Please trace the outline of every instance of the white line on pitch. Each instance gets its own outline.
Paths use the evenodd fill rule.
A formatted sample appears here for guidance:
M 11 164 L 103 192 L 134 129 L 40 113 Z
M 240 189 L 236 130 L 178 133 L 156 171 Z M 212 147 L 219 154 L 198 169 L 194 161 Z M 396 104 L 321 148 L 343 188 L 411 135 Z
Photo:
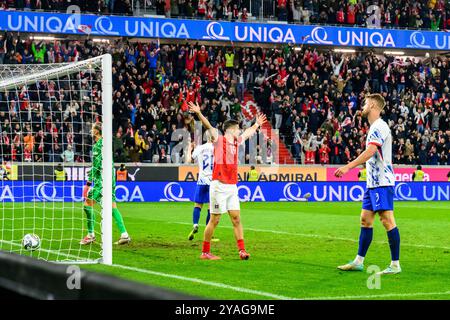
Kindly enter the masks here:
M 288 297 L 256 290 L 238 287 L 233 286 L 221 283 L 208 281 L 200 279 L 187 277 L 171 274 L 165 273 L 144 269 L 128 266 L 116 264 L 113 264 L 112 267 L 123 269 L 163 277 L 186 281 L 220 288 L 236 291 L 238 292 L 251 294 L 270 298 L 274 299 L 289 300 L 296 299 L 294 298 Z M 55 250 L 47 249 L 40 248 L 39 250 L 47 253 L 58 254 L 65 257 L 69 258 L 78 259 L 79 257 L 69 254 L 63 253 L 59 253 Z M 13 242 L 5 240 L 0 240 L 2 242 L 11 245 L 17 246 L 21 246 L 20 244 Z
M 238 287 L 233 286 L 217 282 L 208 281 L 200 279 L 187 277 L 144 269 L 129 266 L 114 264 L 111 267 L 123 269 L 131 271 L 169 278 L 206 285 L 239 292 L 262 296 L 275 299 L 288 300 L 327 300 L 356 299 L 384 298 L 393 297 L 410 297 L 419 296 L 442 295 L 450 295 L 450 291 L 444 292 L 414 293 L 396 294 L 365 295 L 345 296 L 314 297 L 294 298 L 261 291 Z M 59 253 L 55 250 L 45 249 L 40 248 L 39 250 L 49 253 L 57 254 L 71 258 L 77 259 L 78 257 L 74 255 L 63 253 Z M 6 243 L 11 245 L 20 246 L 19 244 L 5 240 L 0 240 L 0 242 Z
M 115 267 L 132 271 L 137 272 L 170 278 L 217 287 L 231 290 L 239 292 L 252 294 L 276 299 L 287 300 L 327 300 L 358 299 L 382 298 L 397 297 L 407 297 L 422 296 L 445 295 L 450 295 L 450 291 L 442 292 L 407 293 L 401 294 L 391 293 L 385 294 L 344 296 L 307 297 L 297 298 L 288 297 L 256 290 L 249 289 L 227 285 L 222 283 L 207 281 L 200 279 L 181 276 L 152 271 L 150 270 L 114 264 L 113 267 Z
M 250 228 L 246 227 L 243 229 L 250 231 L 259 232 L 263 232 L 277 234 L 306 237 L 313 238 L 322 238 L 326 239 L 335 240 L 348 241 L 358 243 L 359 241 L 354 239 L 323 235 L 313 234 L 309 234 L 290 232 L 274 230 L 266 229 L 262 229 Z M 400 245 L 405 246 L 423 248 L 437 249 L 441 249 L 450 250 L 450 247 L 436 246 L 427 245 L 413 244 L 403 243 Z M 184 222 L 173 222 L 163 221 L 170 224 L 192 225 L 192 223 Z M 376 243 L 382 244 L 386 244 L 389 242 L 379 241 L 375 242 Z M 221 226 L 224 228 L 228 228 L 232 229 L 232 226 Z
M 152 275 L 180 280 L 199 284 L 204 285 L 236 291 L 238 292 L 261 296 L 275 299 L 288 300 L 293 300 L 297 298 L 288 297 L 284 296 L 256 290 L 233 286 L 217 282 L 208 281 L 196 278 L 192 278 L 188 277 L 171 274 L 159 272 L 133 267 L 115 264 L 111 266 L 118 268 Z

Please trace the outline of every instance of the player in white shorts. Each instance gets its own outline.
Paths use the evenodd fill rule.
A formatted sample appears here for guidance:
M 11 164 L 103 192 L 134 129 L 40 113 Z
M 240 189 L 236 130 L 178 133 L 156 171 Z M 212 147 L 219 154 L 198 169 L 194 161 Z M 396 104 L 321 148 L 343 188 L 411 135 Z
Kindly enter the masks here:
M 210 203 L 211 219 L 205 230 L 201 259 L 210 260 L 218 260 L 220 258 L 211 254 L 210 249 L 210 244 L 213 233 L 220 220 L 221 214 L 228 213 L 232 222 L 240 259 L 245 260 L 249 259 L 250 255 L 245 250 L 243 235 L 243 228 L 240 217 L 240 206 L 237 187 L 238 177 L 238 153 L 239 145 L 256 133 L 257 129 L 265 123 L 266 119 L 265 115 L 257 115 L 255 124 L 245 130 L 241 135 L 239 124 L 236 120 L 226 120 L 223 126 L 224 135 L 219 135 L 217 131 L 210 123 L 206 117 L 202 115 L 200 108 L 197 104 L 189 103 L 190 111 L 196 113 L 203 124 L 211 133 L 214 138 L 214 164 L 212 177 L 212 181 L 210 187 Z

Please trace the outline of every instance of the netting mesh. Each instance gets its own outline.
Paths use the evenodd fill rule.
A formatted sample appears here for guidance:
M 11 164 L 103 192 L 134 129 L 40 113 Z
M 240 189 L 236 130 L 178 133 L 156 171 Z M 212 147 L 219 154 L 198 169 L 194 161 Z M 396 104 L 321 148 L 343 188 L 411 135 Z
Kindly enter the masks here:
M 87 221 L 83 211 L 82 190 L 87 174 L 91 167 L 93 141 L 91 135 L 92 124 L 102 121 L 102 69 L 101 58 L 69 64 L 31 65 L 0 65 L 0 125 L 1 129 L 0 146 L 1 168 L 0 187 L 1 210 L 0 215 L 0 249 L 51 261 L 95 261 L 102 258 L 100 205 L 95 206 L 97 242 L 89 245 L 81 245 L 80 241 L 87 233 Z M 41 240 L 41 249 L 34 251 L 26 251 L 21 244 L 22 237 L 28 233 L 37 234 Z

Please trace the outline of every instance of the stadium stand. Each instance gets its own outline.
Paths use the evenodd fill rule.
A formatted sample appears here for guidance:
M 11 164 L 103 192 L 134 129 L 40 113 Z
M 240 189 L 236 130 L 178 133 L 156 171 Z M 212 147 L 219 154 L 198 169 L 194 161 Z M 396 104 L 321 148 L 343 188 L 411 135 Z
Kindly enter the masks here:
M 253 99 L 272 120 L 273 129 L 278 129 L 297 162 L 304 163 L 340 164 L 356 157 L 362 151 L 368 124 L 359 115 L 365 91 L 382 92 L 388 103 L 383 117 L 390 123 L 395 139 L 394 151 L 396 164 L 449 164 L 450 137 L 449 62 L 447 57 L 403 59 L 360 52 L 352 55 L 341 55 L 328 51 L 309 48 L 299 51 L 288 45 L 275 49 L 239 47 L 207 47 L 192 43 L 176 44 L 141 43 L 117 40 L 110 43 L 97 43 L 87 39 L 83 41 L 38 41 L 6 33 L 0 41 L 4 49 L 0 56 L 0 63 L 45 63 L 74 61 L 109 52 L 114 56 L 114 98 L 115 160 L 122 162 L 170 162 L 171 148 L 177 143 L 170 138 L 176 129 L 192 127 L 193 119 L 186 111 L 188 101 L 199 101 L 213 124 L 218 126 L 229 117 L 240 119 L 246 125 L 244 100 Z M 68 145 L 80 138 L 81 131 L 61 137 L 61 126 L 81 117 L 83 106 L 68 104 L 61 106 L 63 122 L 55 122 L 46 111 L 31 105 L 32 122 L 45 122 L 45 128 L 22 128 L 25 132 L 31 129 L 34 140 L 32 147 L 35 155 L 43 138 L 45 146 L 52 150 L 50 132 L 52 131 L 61 154 L 67 151 Z M 13 127 L 14 115 L 25 111 L 26 105 L 18 106 L 13 96 L 6 97 L 2 92 L 0 96 L 1 147 L 4 155 L 13 154 L 11 148 L 23 148 L 24 140 L 18 134 L 20 128 Z M 43 158 L 32 156 L 33 161 L 61 161 L 60 156 L 44 152 Z M 284 151 L 280 163 L 293 163 L 291 154 Z M 74 149 L 74 162 L 84 162 L 79 150 Z M 58 99 L 59 90 L 55 87 L 55 94 Z

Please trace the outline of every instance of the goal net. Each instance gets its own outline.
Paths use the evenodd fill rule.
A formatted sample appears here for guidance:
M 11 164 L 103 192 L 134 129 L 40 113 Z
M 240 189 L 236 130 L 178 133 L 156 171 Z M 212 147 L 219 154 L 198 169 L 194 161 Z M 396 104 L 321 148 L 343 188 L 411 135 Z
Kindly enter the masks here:
M 0 217 L 0 249 L 49 261 L 76 263 L 112 263 L 112 247 L 111 222 L 113 182 L 112 141 L 112 71 L 110 54 L 78 62 L 58 64 L 14 65 L 0 65 L 0 198 L 1 202 Z M 93 181 L 94 186 L 103 186 L 95 190 L 101 193 L 94 208 L 96 241 L 88 245 L 79 244 L 87 233 L 88 223 L 83 207 L 83 189 L 90 170 L 101 170 L 101 181 Z M 92 126 L 99 123 L 103 131 L 101 168 L 93 168 L 93 147 L 96 142 L 92 136 Z M 21 245 L 25 234 L 36 234 L 41 240 L 40 248 L 32 252 Z

